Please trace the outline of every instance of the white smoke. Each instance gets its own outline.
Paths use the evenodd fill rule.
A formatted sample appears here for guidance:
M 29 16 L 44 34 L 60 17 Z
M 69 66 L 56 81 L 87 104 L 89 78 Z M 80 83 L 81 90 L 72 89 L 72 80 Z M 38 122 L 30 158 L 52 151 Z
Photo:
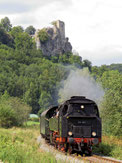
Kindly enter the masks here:
M 70 99 L 71 96 L 85 96 L 85 97 L 95 101 L 97 103 L 99 103 L 102 98 L 104 94 L 104 92 L 100 84 L 96 83 L 96 82 L 93 77 L 90 76 L 88 69 L 77 69 L 75 70 L 71 70 L 69 75 L 67 79 L 66 80 L 61 82 L 61 87 L 59 91 L 59 102 L 63 102 L 68 99 Z

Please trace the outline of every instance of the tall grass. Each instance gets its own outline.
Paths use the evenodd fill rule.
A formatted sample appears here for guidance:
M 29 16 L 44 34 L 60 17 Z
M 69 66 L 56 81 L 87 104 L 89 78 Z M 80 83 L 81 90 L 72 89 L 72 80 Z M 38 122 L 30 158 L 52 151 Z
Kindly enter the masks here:
M 100 147 L 93 147 L 93 152 L 96 153 L 103 155 L 112 157 L 118 159 L 122 160 L 122 137 L 118 137 L 118 138 L 114 136 L 103 136 L 102 139 L 102 143 L 98 146 Z
M 0 128 L 0 160 L 11 163 L 45 163 L 56 163 L 56 159 L 49 153 L 44 152 L 39 148 L 39 144 L 37 144 L 37 138 L 39 135 L 39 127 L 38 125 L 34 125 L 33 128 L 31 124 L 31 127 L 25 126 L 27 127 L 20 128 L 4 129 Z

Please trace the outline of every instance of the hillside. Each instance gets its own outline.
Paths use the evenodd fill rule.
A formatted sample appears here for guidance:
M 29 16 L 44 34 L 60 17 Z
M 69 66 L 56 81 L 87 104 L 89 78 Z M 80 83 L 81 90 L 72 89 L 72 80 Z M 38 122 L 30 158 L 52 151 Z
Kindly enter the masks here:
M 111 70 L 118 70 L 121 74 L 122 72 L 122 64 L 112 64 L 108 66 L 107 67 Z
M 56 105 L 58 97 L 58 90 L 60 81 L 66 78 L 69 72 L 69 70 L 65 68 L 65 65 L 73 65 L 80 68 L 87 67 L 92 68 L 88 61 L 83 62 L 80 56 L 73 55 L 71 48 L 67 52 L 67 43 L 65 37 L 63 37 L 59 28 L 55 30 L 59 32 L 55 34 L 55 39 L 50 43 L 43 43 L 43 49 L 38 49 L 36 45 L 36 40 L 31 36 L 33 27 L 29 27 L 25 30 L 20 26 L 12 27 L 8 18 L 3 19 L 8 22 L 7 26 L 10 26 L 9 30 L 0 25 L 0 65 L 1 63 L 0 72 L 0 95 L 3 95 L 6 90 L 9 95 L 20 98 L 26 103 L 32 107 L 32 113 L 36 113 L 40 110 L 44 110 L 46 108 L 51 105 Z M 55 53 L 48 55 L 44 54 L 44 49 L 49 53 L 49 49 L 50 49 L 48 45 L 53 43 L 59 40 L 64 44 L 65 48 L 59 42 L 57 47 L 61 50 L 56 56 Z M 44 33 L 38 37 L 42 40 L 44 39 Z M 28 32 L 28 28 L 31 29 L 31 32 Z M 61 53 L 63 50 L 67 53 Z M 45 47 L 49 48 L 48 51 Z M 48 29 L 49 34 L 50 29 Z M 59 48 L 62 47 L 63 49 Z M 55 52 L 55 47 L 54 50 Z

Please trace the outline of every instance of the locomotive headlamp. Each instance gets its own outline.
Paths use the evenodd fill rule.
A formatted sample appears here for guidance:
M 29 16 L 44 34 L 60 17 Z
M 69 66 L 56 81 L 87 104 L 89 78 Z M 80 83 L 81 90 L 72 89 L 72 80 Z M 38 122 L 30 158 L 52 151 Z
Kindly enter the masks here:
M 81 109 L 84 109 L 84 105 L 81 105 Z
M 72 136 L 72 132 L 70 130 L 68 133 L 69 136 Z
M 92 132 L 92 136 L 96 136 L 96 132 Z

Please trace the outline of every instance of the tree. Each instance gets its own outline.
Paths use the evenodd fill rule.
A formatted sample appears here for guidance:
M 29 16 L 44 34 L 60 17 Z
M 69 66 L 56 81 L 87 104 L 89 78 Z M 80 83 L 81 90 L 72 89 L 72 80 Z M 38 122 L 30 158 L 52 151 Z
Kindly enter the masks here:
M 42 43 L 46 42 L 49 38 L 49 36 L 45 28 L 41 29 L 38 33 L 38 36 L 40 40 Z
M 101 77 L 105 71 L 109 71 L 109 68 L 105 65 L 103 65 L 99 67 L 95 66 L 93 66 L 91 70 L 92 71 L 92 75 L 96 78 L 101 78 Z
M 88 67 L 89 71 L 91 71 L 92 64 L 89 60 L 85 59 L 86 60 L 83 60 L 82 66 L 84 67 Z
M 29 114 L 31 111 L 31 107 L 30 107 L 26 104 L 23 103 L 19 98 L 11 97 L 10 97 L 6 91 L 5 92 L 0 98 L 0 126 L 3 127 L 8 127 L 6 128 L 14 126 L 21 126 L 26 120 L 27 122 L 28 116 L 29 118 Z
M 15 46 L 17 50 L 21 50 L 22 49 L 28 51 L 30 48 L 31 50 L 33 46 L 33 42 L 32 39 L 28 34 L 24 32 L 25 33 L 18 33 L 18 34 L 15 39 Z
M 10 31 L 12 26 L 8 17 L 4 17 L 6 18 L 1 19 L 1 24 L 5 30 L 5 31 L 9 32 Z
M 23 33 L 24 30 L 23 27 L 19 26 L 15 26 L 17 27 L 13 27 L 10 32 L 11 35 L 15 38 L 19 33 Z
M 1 24 L 0 25 L 0 42 L 3 44 L 7 44 L 5 45 L 12 46 L 13 44 L 13 37 L 12 39 L 11 35 L 8 34 L 5 30 Z
M 101 112 L 103 125 L 104 131 L 108 134 L 114 135 L 117 136 L 121 136 L 122 134 L 122 129 L 121 131 L 122 123 L 122 104 L 121 100 L 122 96 L 122 75 L 117 71 L 108 71 L 104 72 L 101 78 L 102 84 L 105 90 L 105 94 L 104 99 L 101 106 Z
M 36 30 L 32 25 L 28 27 L 25 29 L 25 32 L 29 34 L 30 35 L 34 35 Z

